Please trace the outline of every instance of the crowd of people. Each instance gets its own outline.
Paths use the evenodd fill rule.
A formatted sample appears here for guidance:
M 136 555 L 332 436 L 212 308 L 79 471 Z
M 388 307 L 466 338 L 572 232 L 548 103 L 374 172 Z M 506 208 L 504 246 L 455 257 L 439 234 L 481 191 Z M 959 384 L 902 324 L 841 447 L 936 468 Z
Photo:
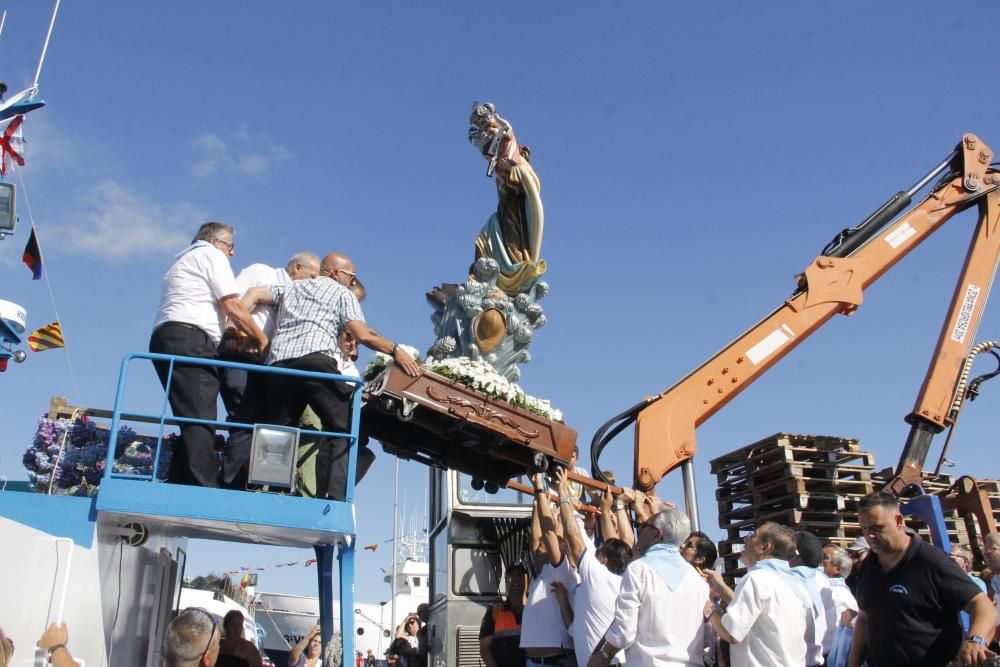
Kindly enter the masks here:
M 688 516 L 654 497 L 628 490 L 614 500 L 610 493 L 597 493 L 587 502 L 563 472 L 556 472 L 552 493 L 541 476 L 535 477 L 530 562 L 509 563 L 505 575 L 506 599 L 486 610 L 480 629 L 481 661 L 488 667 L 584 667 L 680 665 L 750 667 L 953 665 L 993 664 L 998 615 L 984 582 L 969 572 L 973 556 L 968 546 L 958 545 L 950 557 L 906 528 L 897 498 L 879 491 L 863 498 L 858 509 L 862 534 L 847 549 L 824 543 L 810 532 L 771 522 L 762 523 L 744 542 L 739 561 L 747 569 L 733 589 L 715 568 L 717 548 L 705 534 L 691 531 Z M 1000 573 L 1000 535 L 987 535 L 983 549 L 989 567 Z M 594 505 L 600 508 L 597 521 L 590 519 Z
M 284 268 L 254 263 L 235 276 L 229 260 L 235 255 L 234 229 L 218 221 L 202 225 L 189 246 L 179 253 L 165 275 L 148 351 L 155 353 L 266 364 L 278 368 L 356 376 L 357 344 L 388 354 L 408 375 L 419 375 L 419 365 L 407 351 L 374 330 L 365 321 L 359 301 L 366 295 L 351 258 L 333 251 L 321 259 L 310 251 L 294 255 Z M 230 423 L 262 423 L 292 426 L 312 417 L 324 432 L 350 433 L 350 399 L 354 387 L 345 383 L 200 365 L 175 364 L 171 378 L 169 362 L 153 362 L 175 416 L 213 422 L 217 417 L 217 401 L 221 395 Z M 182 423 L 167 481 L 211 487 L 246 488 L 251 432 L 246 429 L 233 428 L 220 461 L 215 451 L 215 429 L 207 423 Z M 339 500 L 346 496 L 348 438 L 329 438 L 325 444 L 327 467 L 314 495 Z M 359 449 L 358 477 L 364 474 L 374 457 L 366 446 Z

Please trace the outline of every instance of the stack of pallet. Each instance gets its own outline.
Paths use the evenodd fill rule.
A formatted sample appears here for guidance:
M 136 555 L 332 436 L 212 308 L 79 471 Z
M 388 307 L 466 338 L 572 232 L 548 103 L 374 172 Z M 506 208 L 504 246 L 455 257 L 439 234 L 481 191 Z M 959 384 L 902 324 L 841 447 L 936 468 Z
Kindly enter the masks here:
M 873 453 L 861 451 L 858 440 L 846 438 L 779 433 L 746 446 L 711 461 L 711 470 L 716 476 L 719 525 L 728 534 L 718 545 L 727 578 L 739 577 L 745 572 L 738 560 L 745 538 L 753 533 L 757 526 L 768 521 L 812 532 L 825 541 L 845 547 L 861 534 L 857 506 L 862 497 L 884 486 L 892 476 L 892 468 L 876 471 Z M 970 519 L 950 510 L 944 517 L 949 540 L 954 544 L 970 544 L 970 536 L 979 532 Z M 955 480 L 951 475 L 924 474 L 923 488 L 926 493 L 941 494 L 950 489 Z M 996 521 L 1000 526 L 1000 482 L 992 480 L 977 480 L 978 486 L 988 492 Z M 905 522 L 929 542 L 930 536 L 927 525 L 910 516 Z M 977 557 L 982 553 L 976 545 Z
M 857 501 L 877 488 L 873 479 L 874 457 L 870 452 L 861 451 L 858 440 L 845 438 L 778 433 L 711 461 L 711 469 L 718 481 L 717 496 L 720 527 L 728 534 L 718 545 L 727 578 L 742 576 L 743 570 L 738 560 L 744 539 L 754 532 L 757 525 L 770 521 L 811 531 L 825 541 L 845 546 L 861 534 L 857 519 Z

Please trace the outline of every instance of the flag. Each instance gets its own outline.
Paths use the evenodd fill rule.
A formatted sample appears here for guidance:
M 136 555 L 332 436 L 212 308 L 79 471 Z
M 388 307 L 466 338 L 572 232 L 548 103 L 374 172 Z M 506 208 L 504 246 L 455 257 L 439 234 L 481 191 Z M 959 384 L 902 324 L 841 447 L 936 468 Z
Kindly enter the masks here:
M 316 563 L 318 559 L 307 559 L 305 562 L 305 566 L 308 567 Z
M 42 259 L 34 227 L 32 227 L 30 236 L 23 252 L 22 260 L 33 273 L 33 280 L 39 280 L 42 276 Z
M 7 168 L 7 157 L 9 156 L 20 166 L 24 166 L 25 162 L 21 154 L 23 150 L 23 137 L 20 131 L 24 116 L 20 114 L 13 119 L 5 130 L 0 138 L 0 176 L 6 176 Z
M 250 572 L 246 571 L 243 576 L 240 583 L 241 588 L 247 588 L 249 581 L 249 573 Z
M 32 332 L 28 337 L 27 342 L 32 351 L 36 352 L 65 346 L 60 324 L 58 320 Z
M 377 550 L 378 546 L 378 544 L 372 544 L 364 547 L 364 550 L 369 550 L 373 552 Z

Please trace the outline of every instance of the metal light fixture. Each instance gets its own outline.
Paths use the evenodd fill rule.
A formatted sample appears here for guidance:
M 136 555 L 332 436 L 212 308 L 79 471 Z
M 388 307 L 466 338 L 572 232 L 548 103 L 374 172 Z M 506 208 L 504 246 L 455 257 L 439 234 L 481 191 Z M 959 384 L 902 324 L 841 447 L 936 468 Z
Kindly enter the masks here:
M 248 479 L 249 484 L 283 487 L 295 492 L 296 470 L 300 432 L 298 428 L 259 424 L 254 426 L 251 450 L 250 467 Z

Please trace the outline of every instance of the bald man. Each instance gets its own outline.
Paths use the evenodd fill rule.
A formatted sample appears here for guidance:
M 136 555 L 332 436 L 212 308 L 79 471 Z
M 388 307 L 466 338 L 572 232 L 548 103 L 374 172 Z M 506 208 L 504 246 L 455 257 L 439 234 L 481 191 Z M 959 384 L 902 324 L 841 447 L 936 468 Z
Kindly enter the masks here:
M 267 363 L 281 368 L 339 374 L 345 364 L 337 340 L 343 330 L 349 332 L 359 344 L 389 355 L 407 374 L 416 377 L 420 372 L 419 364 L 406 351 L 374 330 L 366 323 L 357 298 L 350 288 L 357 283 L 357 270 L 348 256 L 332 252 L 323 258 L 318 277 L 286 284 L 252 288 L 244 297 L 244 306 L 253 307 L 261 303 L 275 305 L 277 312 L 277 324 Z M 282 425 L 295 425 L 307 404 L 319 415 L 324 432 L 350 432 L 350 402 L 354 386 L 334 382 L 294 377 L 268 375 L 265 391 L 267 409 L 266 422 Z M 347 438 L 330 438 L 331 463 L 325 489 L 317 489 L 318 496 L 342 501 L 346 496 L 349 444 Z

